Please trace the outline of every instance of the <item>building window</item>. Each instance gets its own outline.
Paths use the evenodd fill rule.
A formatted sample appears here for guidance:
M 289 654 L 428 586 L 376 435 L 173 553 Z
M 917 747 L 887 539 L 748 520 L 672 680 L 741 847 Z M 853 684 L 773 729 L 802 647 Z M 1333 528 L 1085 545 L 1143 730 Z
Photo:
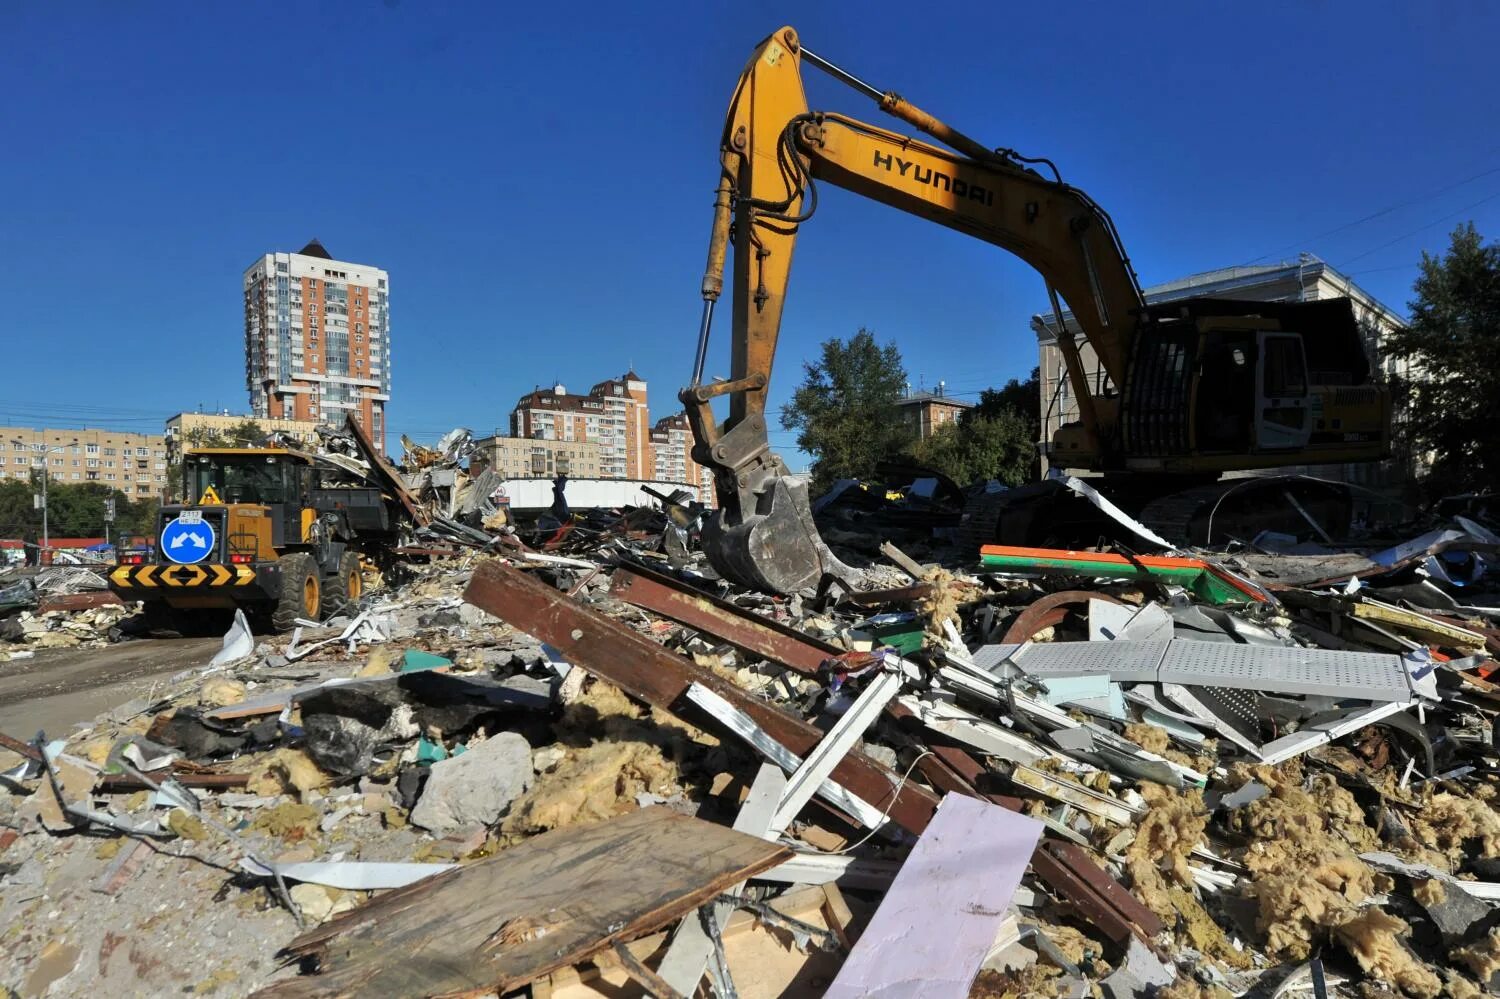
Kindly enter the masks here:
M 92 455 L 97 455 L 99 452 L 99 446 L 96 444 L 88 444 L 86 447 L 86 453 Z

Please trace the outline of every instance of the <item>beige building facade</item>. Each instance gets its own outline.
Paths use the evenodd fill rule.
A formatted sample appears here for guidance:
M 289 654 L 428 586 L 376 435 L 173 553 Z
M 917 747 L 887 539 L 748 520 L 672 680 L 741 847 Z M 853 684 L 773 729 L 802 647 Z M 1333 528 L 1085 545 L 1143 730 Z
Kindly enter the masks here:
M 0 427 L 0 478 L 27 480 L 35 469 L 45 468 L 52 484 L 75 484 L 95 482 L 120 491 L 133 501 L 160 496 L 167 487 L 168 463 L 166 439 L 162 434 L 144 434 L 106 429 L 87 428 L 78 430 Z
M 564 384 L 556 384 L 549 389 L 537 389 L 518 400 L 511 414 L 512 434 L 516 437 L 546 440 L 595 442 L 600 446 L 601 464 L 599 474 L 601 478 L 650 479 L 652 466 L 647 383 L 632 370 L 619 377 L 596 384 L 587 395 L 568 393 Z
M 560 475 L 583 478 L 601 478 L 602 449 L 598 443 L 590 441 L 511 437 L 496 435 L 475 441 L 477 458 L 505 478 L 550 478 Z
M 260 417 L 250 414 L 203 413 L 178 413 L 166 420 L 164 431 L 169 461 L 176 461 L 192 435 L 202 432 L 223 433 L 252 419 L 268 433 L 281 433 L 292 437 L 301 443 L 310 445 L 316 442 L 317 421 Z

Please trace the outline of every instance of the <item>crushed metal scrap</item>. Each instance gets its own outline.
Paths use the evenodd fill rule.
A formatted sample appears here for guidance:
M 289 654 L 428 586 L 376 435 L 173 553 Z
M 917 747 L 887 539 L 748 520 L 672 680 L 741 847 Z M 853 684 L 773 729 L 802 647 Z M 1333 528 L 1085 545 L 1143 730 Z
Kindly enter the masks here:
M 464 470 L 472 440 L 457 430 L 429 449 L 408 443 L 402 467 L 370 464 L 358 442 L 330 434 L 317 454 L 397 495 L 420 526 L 394 573 L 338 618 L 277 638 L 232 630 L 213 662 L 70 733 L 11 732 L 0 737 L 0 925 L 8 933 L 0 980 L 30 994 L 189 990 L 271 995 L 528 993 L 533 996 L 895 994 L 920 979 L 929 995 L 1289 995 L 1313 972 L 1327 994 L 1477 995 L 1500 988 L 1500 794 L 1494 724 L 1500 705 L 1496 522 L 1477 516 L 1432 521 L 1343 545 L 1270 535 L 1222 550 L 962 548 L 947 500 L 847 482 L 813 506 L 846 575 L 784 599 L 736 588 L 715 577 L 697 547 L 702 512 L 684 496 L 660 495 L 658 507 L 556 511 L 528 524 L 509 515 L 491 472 Z M 2 590 L 20 649 L 46 644 L 78 615 L 127 613 L 78 576 Z

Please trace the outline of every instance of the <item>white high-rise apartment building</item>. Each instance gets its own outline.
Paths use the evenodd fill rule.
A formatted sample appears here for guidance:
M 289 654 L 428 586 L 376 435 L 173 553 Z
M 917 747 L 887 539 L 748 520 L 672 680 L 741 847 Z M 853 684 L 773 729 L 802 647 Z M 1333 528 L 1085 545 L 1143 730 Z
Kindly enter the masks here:
M 253 415 L 264 419 L 309 420 L 341 424 L 349 412 L 355 414 L 380 450 L 385 450 L 385 404 L 390 398 L 389 288 L 387 272 L 374 266 L 335 260 L 315 238 L 298 252 L 265 254 L 247 269 L 243 276 L 247 381 Z

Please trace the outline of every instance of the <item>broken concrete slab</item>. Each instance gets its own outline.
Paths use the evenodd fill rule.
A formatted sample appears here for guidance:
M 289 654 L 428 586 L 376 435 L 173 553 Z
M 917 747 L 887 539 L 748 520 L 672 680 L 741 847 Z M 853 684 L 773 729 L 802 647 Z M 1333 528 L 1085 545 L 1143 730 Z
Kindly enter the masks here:
M 515 799 L 531 786 L 533 775 L 530 746 L 525 738 L 515 733 L 503 732 L 471 745 L 466 752 L 433 764 L 425 786 L 410 816 L 413 823 L 438 835 L 446 835 L 494 825 Z

